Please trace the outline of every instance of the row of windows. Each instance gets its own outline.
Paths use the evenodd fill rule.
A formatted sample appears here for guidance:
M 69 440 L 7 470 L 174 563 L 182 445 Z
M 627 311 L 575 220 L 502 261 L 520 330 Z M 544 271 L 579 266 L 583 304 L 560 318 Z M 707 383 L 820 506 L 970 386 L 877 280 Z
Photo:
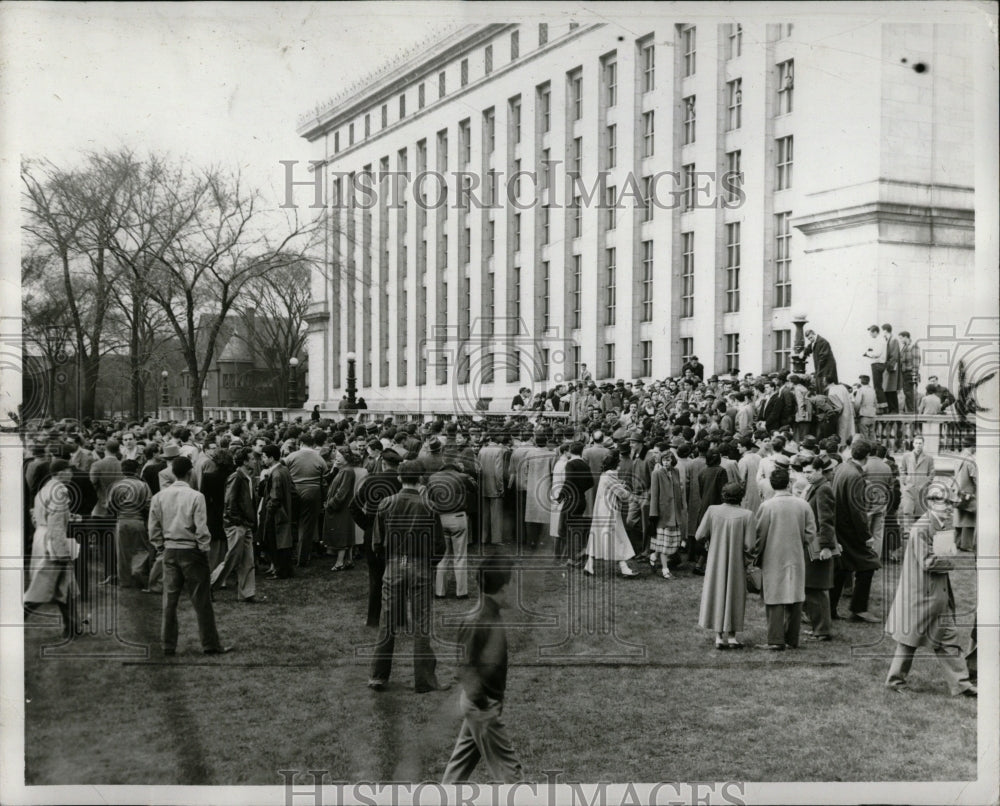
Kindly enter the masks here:
M 655 44 L 648 39 L 639 41 L 641 92 L 646 93 L 655 89 Z M 788 114 L 792 109 L 793 61 L 789 60 L 778 64 L 778 115 Z M 602 61 L 603 100 L 606 106 L 616 106 L 618 98 L 618 74 L 616 57 L 612 54 Z M 687 77 L 694 75 L 696 64 L 696 30 L 693 25 L 682 29 L 683 75 Z M 583 111 L 583 88 L 582 71 L 576 70 L 569 75 L 569 106 L 573 120 L 581 120 Z M 739 128 L 741 109 L 741 79 L 736 79 L 727 85 L 728 100 L 727 130 Z M 695 96 L 685 97 L 685 144 L 694 142 Z M 729 58 L 735 58 L 742 53 L 742 27 L 738 24 L 730 25 L 729 44 Z M 547 92 L 543 98 L 542 131 L 549 131 L 550 104 Z M 510 40 L 511 62 L 519 57 L 519 31 L 513 31 Z M 485 46 L 485 75 L 493 72 L 493 44 Z M 460 62 L 460 83 L 463 88 L 469 83 L 469 59 Z M 427 101 L 426 85 L 423 81 L 417 88 L 417 109 L 423 109 Z M 440 71 L 438 75 L 438 99 L 446 96 L 446 71 Z M 380 106 L 381 129 L 389 126 L 389 108 L 387 103 Z M 398 119 L 404 119 L 407 113 L 406 94 L 398 97 Z M 545 45 L 548 40 L 548 24 L 539 24 L 539 45 Z M 371 137 L 371 113 L 364 116 L 364 137 Z M 355 124 L 351 122 L 348 126 L 348 147 L 355 144 Z M 340 132 L 334 132 L 334 153 L 341 151 Z M 518 143 L 520 124 L 519 119 L 515 126 Z M 781 30 L 788 30 L 790 36 L 791 25 L 781 25 Z

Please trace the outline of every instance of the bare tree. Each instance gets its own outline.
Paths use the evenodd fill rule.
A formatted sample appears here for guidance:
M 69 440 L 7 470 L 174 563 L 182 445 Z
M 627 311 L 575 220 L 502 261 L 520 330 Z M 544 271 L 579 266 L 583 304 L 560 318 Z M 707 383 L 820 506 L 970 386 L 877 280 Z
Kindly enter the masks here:
M 301 224 L 298 219 L 277 221 L 262 209 L 258 192 L 244 188 L 240 175 L 215 168 L 196 173 L 161 170 L 154 186 L 158 202 L 148 230 L 134 240 L 135 255 L 141 258 L 147 274 L 145 287 L 151 298 L 161 307 L 180 344 L 190 378 L 191 400 L 195 419 L 203 418 L 203 403 L 200 392 L 212 362 L 222 324 L 251 283 L 268 274 L 305 261 L 319 230 L 316 222 Z
M 236 337 L 244 341 L 255 363 L 263 364 L 276 385 L 277 399 L 285 406 L 289 405 L 288 394 L 290 371 L 289 359 L 300 355 L 307 335 L 305 316 L 310 303 L 310 267 L 307 261 L 300 259 L 262 274 L 249 283 L 236 309 L 242 325 Z
M 111 289 L 117 279 L 118 264 L 109 260 L 109 238 L 120 226 L 123 207 L 121 195 L 127 184 L 125 175 L 105 175 L 97 169 L 95 155 L 89 155 L 81 169 L 63 170 L 46 161 L 22 163 L 24 229 L 30 248 L 48 256 L 54 263 L 53 272 L 60 278 L 70 323 L 82 388 L 81 413 L 85 418 L 94 416 L 95 395 L 100 369 L 105 321 L 111 301 Z

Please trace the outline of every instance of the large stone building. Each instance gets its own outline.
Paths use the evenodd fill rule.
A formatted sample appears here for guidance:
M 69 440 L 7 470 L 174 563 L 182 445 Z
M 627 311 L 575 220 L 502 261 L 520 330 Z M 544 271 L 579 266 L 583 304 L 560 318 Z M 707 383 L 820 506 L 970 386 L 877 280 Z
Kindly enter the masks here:
M 933 324 L 958 322 L 971 307 L 973 260 L 972 64 L 966 28 L 951 25 L 840 21 L 688 24 L 666 10 L 649 14 L 644 31 L 608 24 L 487 24 L 454 29 L 301 118 L 298 132 L 316 146 L 315 165 L 331 213 L 327 271 L 314 274 L 308 350 L 312 362 L 308 403 L 334 407 L 344 391 L 348 353 L 356 355 L 358 389 L 372 407 L 449 407 L 491 398 L 502 409 L 519 386 L 538 388 L 578 375 L 584 362 L 595 379 L 664 377 L 678 372 L 686 357 L 696 353 L 710 372 L 767 371 L 788 363 L 798 313 L 832 342 L 844 375 L 862 370 L 866 325 L 889 322 L 918 336 Z

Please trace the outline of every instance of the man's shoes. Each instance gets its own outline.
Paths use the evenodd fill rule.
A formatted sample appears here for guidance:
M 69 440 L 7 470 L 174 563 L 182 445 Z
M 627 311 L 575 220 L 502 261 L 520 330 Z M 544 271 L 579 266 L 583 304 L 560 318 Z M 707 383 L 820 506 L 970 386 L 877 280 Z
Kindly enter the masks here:
M 867 612 L 863 611 L 864 612 L 852 613 L 850 619 L 850 620 L 856 622 L 860 622 L 876 624 L 882 623 L 880 618 L 874 616 Z
M 114 576 L 109 576 L 102 581 L 98 583 L 101 586 L 113 585 L 117 585 L 117 578 Z
M 828 642 L 832 640 L 832 636 L 828 635 L 823 635 L 809 634 L 808 637 L 810 640 L 824 642 Z
M 456 595 L 455 598 L 457 600 L 468 600 L 470 595 L 466 594 L 464 595 Z
M 907 685 L 903 683 L 897 683 L 893 684 L 886 684 L 886 688 L 891 691 L 895 693 L 902 694 L 907 694 L 911 691 Z
M 415 692 L 419 694 L 437 691 L 446 691 L 450 689 L 452 684 L 449 682 L 444 684 L 436 683 L 432 686 L 428 686 L 415 688 Z
M 961 692 L 959 696 L 974 698 L 978 698 L 978 689 L 974 686 L 970 686 L 969 688 L 965 689 Z
M 267 597 L 254 595 L 243 599 L 239 600 L 240 603 L 255 604 L 264 601 L 266 601 Z
M 207 649 L 203 651 L 205 655 L 218 655 L 227 654 L 233 651 L 234 647 L 232 645 L 227 647 L 222 647 L 211 649 Z
M 438 600 L 442 600 L 447 598 L 447 594 L 443 594 L 439 595 L 435 593 L 434 598 Z
M 692 574 L 698 576 L 705 577 L 705 568 L 703 567 L 696 566 L 692 568 Z
M 786 647 L 784 644 L 768 644 L 765 648 L 769 651 L 784 651 Z
M 384 691 L 386 686 L 386 681 L 378 679 L 372 678 L 367 683 L 367 687 L 375 691 Z

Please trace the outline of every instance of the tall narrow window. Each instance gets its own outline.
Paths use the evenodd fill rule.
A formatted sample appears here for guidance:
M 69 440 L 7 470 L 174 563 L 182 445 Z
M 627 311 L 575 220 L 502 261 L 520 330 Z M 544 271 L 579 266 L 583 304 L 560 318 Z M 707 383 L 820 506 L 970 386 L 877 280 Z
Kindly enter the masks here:
M 521 104 L 520 97 L 510 99 L 509 105 L 510 109 L 510 117 L 511 139 L 513 143 L 518 144 L 521 142 Z
M 418 84 L 418 108 L 423 109 L 426 102 L 425 83 Z
M 522 183 L 521 170 L 521 159 L 516 159 L 513 163 L 513 168 L 512 172 L 514 197 L 520 200 Z
M 605 62 L 604 69 L 605 93 L 606 104 L 608 107 L 615 106 L 617 102 L 617 62 L 613 60 Z
M 654 144 L 655 134 L 655 121 L 654 117 L 655 113 L 651 110 L 643 113 L 642 117 L 643 127 L 643 144 L 642 155 L 644 158 L 653 157 L 655 148 Z
M 551 211 L 549 206 L 543 206 L 541 209 L 541 224 L 542 244 L 546 245 L 550 243 L 550 227 Z
M 794 25 L 790 23 L 778 24 L 778 39 L 783 39 L 791 37 L 793 30 Z
M 652 221 L 654 216 L 655 203 L 654 196 L 654 176 L 647 176 L 642 179 L 643 185 L 642 189 L 643 197 L 643 208 L 642 221 L 647 222 Z
M 406 95 L 399 95 L 399 118 L 402 119 L 406 116 Z
M 740 308 L 740 288 L 739 284 L 740 278 L 741 252 L 741 227 L 740 222 L 726 224 L 726 265 L 725 269 L 726 279 L 726 306 L 725 311 L 729 313 L 738 312 Z
M 459 123 L 460 155 L 460 167 L 464 168 L 468 166 L 471 161 L 471 121 L 467 119 Z
M 339 153 L 340 149 L 340 131 L 334 133 L 334 153 Z
M 511 33 L 510 40 L 510 57 L 512 61 L 519 57 L 519 31 L 515 31 Z
M 514 245 L 514 251 L 517 252 L 521 250 L 521 213 L 514 213 L 514 220 L 513 239 Z
M 608 186 L 606 189 L 605 201 L 606 225 L 606 230 L 615 230 L 617 219 L 616 212 L 617 190 L 615 186 Z
M 541 265 L 541 272 L 543 288 L 542 313 L 542 326 L 543 330 L 548 330 L 550 326 L 550 263 L 544 260 Z
M 682 30 L 683 63 L 683 76 L 687 77 L 694 76 L 696 69 L 696 30 L 694 26 L 688 26 Z
M 783 330 L 775 330 L 775 349 L 774 351 L 775 371 L 779 371 L 785 369 L 789 369 L 789 365 L 791 352 L 791 331 L 787 329 Z
M 727 177 L 724 182 L 726 189 L 726 202 L 731 205 L 739 204 L 739 195 L 738 188 L 741 188 L 743 183 L 743 176 L 741 168 L 741 150 L 734 150 L 726 154 Z
M 548 23 L 540 23 L 538 27 L 538 34 L 539 46 L 545 45 L 548 41 Z
M 490 44 L 485 47 L 484 62 L 485 60 L 485 74 L 488 75 L 493 71 L 493 46 Z
M 793 60 L 788 60 L 778 65 L 778 79 L 777 92 L 778 108 L 776 114 L 781 115 L 790 113 L 793 107 L 794 69 L 794 64 Z
M 694 303 L 694 232 L 682 233 L 682 267 L 681 278 L 682 282 L 681 297 L 681 318 L 693 317 Z
M 742 53 L 742 24 L 729 24 L 727 59 L 734 59 L 740 57 Z
M 582 137 L 578 137 L 573 140 L 572 169 L 573 173 L 579 177 L 582 173 L 582 160 L 583 156 L 582 151 Z
M 642 84 L 642 92 L 649 92 L 655 89 L 655 46 L 653 42 L 649 42 L 641 46 Z
M 348 139 L 349 145 L 353 145 L 355 137 L 354 136 L 354 125 L 352 122 L 349 126 L 349 137 Z
M 727 373 L 734 375 L 739 372 L 739 333 L 727 333 L 725 336 L 725 360 Z
M 781 190 L 790 188 L 792 184 L 793 140 L 792 135 L 777 139 L 777 158 L 776 165 L 777 169 L 776 186 L 776 190 Z
M 615 343 L 606 343 L 604 352 L 605 356 L 604 369 L 605 369 L 604 378 L 614 378 L 616 373 L 615 350 Z
M 487 154 L 492 154 L 495 149 L 495 144 L 496 122 L 494 109 L 490 108 L 483 113 L 484 146 Z
M 495 235 L 496 225 L 494 220 L 489 220 L 487 226 L 487 257 L 493 257 L 495 253 Z
M 643 377 L 652 377 L 652 348 L 653 344 L 651 340 L 645 340 L 641 342 L 641 360 L 640 375 Z
M 683 113 L 683 144 L 686 145 L 694 143 L 696 134 L 696 96 L 688 96 L 683 99 L 684 110 Z
M 605 167 L 610 170 L 616 166 L 617 146 L 616 125 L 610 125 L 606 127 L 606 154 Z
M 580 196 L 575 196 L 572 202 L 573 238 L 577 238 L 582 237 L 582 200 Z
M 783 212 L 775 215 L 775 295 L 774 308 L 787 307 L 791 305 L 791 290 L 790 270 L 791 262 L 790 245 L 791 237 L 790 222 L 791 212 Z
M 654 303 L 653 296 L 653 241 L 649 240 L 642 243 L 642 305 L 641 322 L 651 322 L 653 317 L 653 307 Z
M 688 337 L 680 339 L 681 357 L 681 362 L 686 363 L 690 360 L 694 353 L 693 350 L 693 338 Z
M 547 84 L 539 88 L 538 95 L 540 129 L 542 133 L 549 133 L 551 126 L 551 94 L 549 85 Z
M 578 254 L 573 256 L 573 284 L 572 288 L 573 298 L 573 329 L 579 329 L 582 325 L 582 256 Z
M 742 80 L 738 78 L 727 83 L 727 130 L 734 130 L 741 128 Z
M 370 136 L 371 132 L 371 118 L 370 114 L 366 114 L 364 118 L 364 134 L 366 138 Z
M 582 72 L 578 71 L 570 76 L 570 93 L 572 116 L 572 121 L 582 120 L 583 88 Z
M 469 79 L 469 66 L 468 59 L 463 59 L 460 64 L 460 83 L 462 87 L 467 86 Z
M 514 311 L 515 321 L 514 326 L 520 331 L 520 326 L 519 322 L 521 315 L 521 270 L 520 266 L 515 266 L 513 270 L 513 293 Z
M 438 75 L 438 82 L 439 98 L 443 98 L 446 93 L 446 75 L 445 71 L 441 71 Z
M 387 104 L 381 104 L 381 125 L 384 130 L 388 125 L 388 111 Z
M 683 199 L 682 212 L 690 211 L 694 208 L 696 195 L 696 171 L 695 164 L 687 164 L 682 167 Z
M 616 293 L 617 289 L 616 274 L 616 248 L 607 248 L 605 252 L 605 320 L 604 324 L 607 326 L 613 326 L 616 322 Z

